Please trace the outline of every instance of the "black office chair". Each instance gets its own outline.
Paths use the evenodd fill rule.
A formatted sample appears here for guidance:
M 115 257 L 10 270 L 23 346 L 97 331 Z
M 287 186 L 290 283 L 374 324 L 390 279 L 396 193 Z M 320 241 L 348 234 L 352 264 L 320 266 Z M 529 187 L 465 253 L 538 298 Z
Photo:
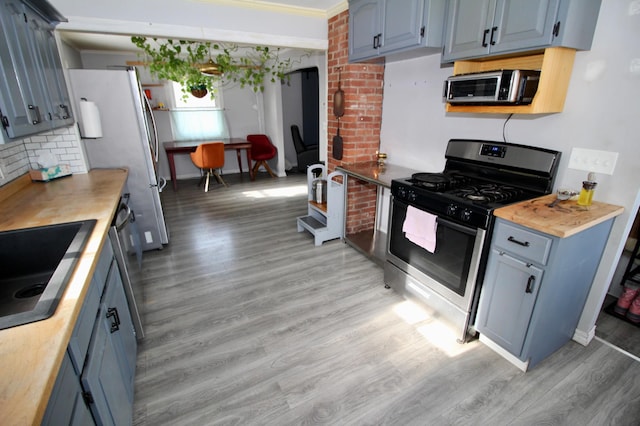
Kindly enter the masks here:
M 319 150 L 318 145 L 305 145 L 300 134 L 299 129 L 297 125 L 292 125 L 291 129 L 294 146 L 297 154 L 298 170 L 299 172 L 306 173 L 308 166 L 319 163 Z

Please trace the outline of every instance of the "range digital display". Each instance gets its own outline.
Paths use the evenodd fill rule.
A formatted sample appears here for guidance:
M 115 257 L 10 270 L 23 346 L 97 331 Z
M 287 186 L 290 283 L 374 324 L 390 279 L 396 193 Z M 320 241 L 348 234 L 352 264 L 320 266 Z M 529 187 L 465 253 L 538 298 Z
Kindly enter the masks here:
M 503 146 L 487 144 L 483 144 L 481 148 L 481 155 L 492 157 L 504 158 L 507 148 L 508 147 Z

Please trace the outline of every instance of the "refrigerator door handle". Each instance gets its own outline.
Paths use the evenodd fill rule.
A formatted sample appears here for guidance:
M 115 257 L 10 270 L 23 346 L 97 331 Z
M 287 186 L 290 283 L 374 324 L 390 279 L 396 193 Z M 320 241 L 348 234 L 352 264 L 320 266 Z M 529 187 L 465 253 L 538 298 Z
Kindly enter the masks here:
M 151 126 L 153 130 L 153 134 L 154 138 L 153 143 L 153 153 L 155 162 L 157 163 L 159 159 L 159 153 L 158 155 L 159 148 L 159 144 L 156 124 L 152 108 L 148 99 L 144 93 L 142 94 L 146 107 L 149 112 L 149 116 L 151 120 Z

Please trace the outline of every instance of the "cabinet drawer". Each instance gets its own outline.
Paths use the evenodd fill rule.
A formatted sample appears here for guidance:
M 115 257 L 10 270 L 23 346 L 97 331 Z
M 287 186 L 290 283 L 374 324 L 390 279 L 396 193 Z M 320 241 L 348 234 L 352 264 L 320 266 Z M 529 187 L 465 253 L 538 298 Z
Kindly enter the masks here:
M 68 349 L 69 355 L 74 368 L 77 374 L 81 374 L 95 323 L 100 302 L 106 283 L 111 264 L 113 260 L 113 249 L 108 239 L 102 250 L 93 276 L 89 288 L 69 342 Z
M 93 280 L 95 280 L 98 287 L 99 293 L 98 293 L 101 298 L 106 283 L 111 264 L 114 257 L 113 249 L 109 240 L 107 239 L 104 244 L 102 249 L 98 263 L 94 272 Z
M 68 345 L 68 351 L 74 368 L 77 375 L 81 374 L 96 319 L 100 301 L 99 288 L 94 277 L 91 284 L 75 326 Z
M 534 232 L 523 229 L 498 221 L 494 234 L 493 243 L 509 252 L 522 258 L 542 265 L 546 264 L 551 247 L 552 239 Z

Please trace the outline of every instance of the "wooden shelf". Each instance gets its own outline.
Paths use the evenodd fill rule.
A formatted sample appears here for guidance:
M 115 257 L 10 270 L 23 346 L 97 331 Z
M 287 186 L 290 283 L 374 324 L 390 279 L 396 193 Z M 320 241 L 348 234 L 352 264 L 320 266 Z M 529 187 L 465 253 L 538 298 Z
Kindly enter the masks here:
M 572 72 L 576 50 L 560 47 L 546 48 L 543 52 L 538 52 L 524 56 L 518 56 L 457 61 L 454 65 L 454 75 L 503 69 L 517 69 L 540 70 L 540 79 L 536 95 L 530 105 L 503 106 L 469 105 L 456 105 L 446 104 L 446 112 L 477 113 L 506 114 L 541 114 L 562 112 Z
M 326 213 L 327 211 L 327 203 L 318 203 L 314 201 L 310 200 L 309 203 L 310 204 L 320 210 Z

